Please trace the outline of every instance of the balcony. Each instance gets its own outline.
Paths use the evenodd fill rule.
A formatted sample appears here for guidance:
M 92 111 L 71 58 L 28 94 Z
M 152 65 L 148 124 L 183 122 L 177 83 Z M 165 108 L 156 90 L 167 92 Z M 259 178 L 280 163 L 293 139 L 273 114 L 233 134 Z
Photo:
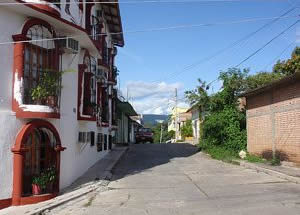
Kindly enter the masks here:
M 112 72 L 112 77 L 111 81 L 116 84 L 117 84 L 117 77 L 119 74 L 119 70 L 117 69 L 118 68 L 114 66 Z

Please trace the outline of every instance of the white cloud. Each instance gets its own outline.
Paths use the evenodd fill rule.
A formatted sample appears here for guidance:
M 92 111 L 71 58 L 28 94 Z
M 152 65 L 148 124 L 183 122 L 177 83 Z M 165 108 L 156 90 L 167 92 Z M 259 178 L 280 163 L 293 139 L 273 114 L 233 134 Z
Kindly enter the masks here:
M 183 84 L 178 82 L 169 84 L 164 82 L 156 83 L 147 82 L 143 81 L 128 81 L 125 87 L 122 91 L 124 95 L 127 95 L 127 88 L 128 92 L 129 99 L 132 104 L 138 113 L 147 114 L 168 114 L 174 105 L 174 101 L 175 89 L 176 87 L 179 91 L 183 88 Z M 187 106 L 181 99 L 179 103 L 178 101 L 178 106 Z

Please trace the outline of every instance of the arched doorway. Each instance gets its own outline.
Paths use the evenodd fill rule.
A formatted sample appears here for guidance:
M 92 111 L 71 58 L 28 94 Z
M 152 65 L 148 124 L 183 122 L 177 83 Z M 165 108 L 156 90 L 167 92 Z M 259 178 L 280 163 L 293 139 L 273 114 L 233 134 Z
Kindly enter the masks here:
M 55 197 L 59 190 L 60 160 L 60 152 L 65 149 L 61 145 L 59 134 L 52 124 L 43 120 L 35 120 L 25 125 L 18 134 L 15 145 L 12 150 L 14 154 L 14 164 L 13 187 L 12 204 L 15 205 L 30 204 L 46 200 Z M 41 189 L 40 195 L 34 195 L 32 187 L 34 180 L 43 180 L 47 182 Z M 45 175 L 50 174 L 55 177 L 50 184 L 49 180 L 45 179 Z

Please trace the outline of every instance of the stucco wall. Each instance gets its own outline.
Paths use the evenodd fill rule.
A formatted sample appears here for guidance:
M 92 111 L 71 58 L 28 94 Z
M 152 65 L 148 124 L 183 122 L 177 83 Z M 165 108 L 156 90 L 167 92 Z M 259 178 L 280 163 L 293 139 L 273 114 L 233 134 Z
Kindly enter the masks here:
M 65 53 L 62 60 L 63 64 L 62 70 L 70 69 L 74 70 L 63 74 L 62 81 L 61 107 L 60 111 L 61 115 L 61 119 L 56 119 L 48 120 L 55 126 L 59 133 L 62 142 L 62 146 L 67 147 L 66 151 L 61 152 L 61 165 L 60 186 L 63 188 L 69 185 L 86 171 L 90 167 L 105 155 L 108 151 L 97 152 L 96 146 L 78 144 L 78 131 L 94 131 L 95 134 L 99 132 L 109 135 L 108 128 L 98 129 L 95 122 L 77 120 L 77 102 L 78 64 L 82 64 L 82 53 L 86 50 L 81 50 L 80 54 L 75 55 Z M 12 193 L 13 169 L 13 154 L 11 151 L 12 146 L 14 145 L 16 136 L 24 124 L 33 119 L 24 120 L 16 118 L 15 114 L 11 110 L 13 62 L 13 45 L 2 45 L 0 49 L 0 72 L 1 76 L 0 83 L 0 172 L 0 199 L 10 198 Z M 5 9 L 0 8 L 0 28 L 6 31 L 1 30 L 0 39 L 1 42 L 8 41 L 12 41 L 12 35 L 20 33 L 23 25 L 27 18 Z M 96 53 L 91 52 L 90 55 L 95 55 Z

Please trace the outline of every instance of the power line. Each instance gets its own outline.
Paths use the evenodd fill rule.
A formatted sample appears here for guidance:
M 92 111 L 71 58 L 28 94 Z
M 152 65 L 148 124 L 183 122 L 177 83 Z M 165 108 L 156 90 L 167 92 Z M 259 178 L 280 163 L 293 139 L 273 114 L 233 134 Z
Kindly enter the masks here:
M 298 24 L 300 20 L 299 19 L 287 28 L 285 29 L 274 37 L 261 47 L 251 54 L 246 58 L 239 63 L 234 67 L 238 67 L 251 58 L 262 50 L 271 43 L 279 37 L 284 34 L 293 27 L 297 24 Z
M 86 2 L 80 3 L 72 1 L 73 2 L 59 2 L 55 3 L 43 2 L 8 2 L 0 3 L 0 6 L 25 5 L 40 4 L 44 5 L 49 4 L 62 5 L 66 5 L 79 4 L 83 5 L 92 4 L 134 4 L 153 3 L 215 3 L 219 2 L 222 3 L 227 2 L 231 3 L 238 2 L 246 2 L 247 0 L 145 0 L 141 1 L 113 1 L 93 2 Z M 257 0 L 255 1 L 249 0 L 247 1 L 250 2 L 260 2 L 263 0 Z M 286 1 L 284 0 L 264 0 L 267 1 Z
M 271 60 L 262 70 L 264 71 L 265 70 L 278 59 L 290 48 L 294 43 L 295 45 L 295 41 L 292 42 L 287 45 L 289 46 L 287 46 L 281 51 L 279 55 L 277 55 L 273 60 L 272 58 L 272 62 Z
M 251 22 L 269 20 L 275 19 L 292 18 L 297 18 L 300 16 L 296 15 L 298 16 L 287 16 L 273 17 L 255 18 L 247 19 L 232 21 L 223 22 L 209 23 L 194 24 L 188 25 L 181 25 L 165 27 L 152 28 L 148 29 L 136 30 L 130 31 L 126 31 L 111 33 L 102 33 L 94 35 L 87 35 L 90 36 L 95 36 L 112 35 L 116 35 L 128 33 L 137 33 L 152 32 L 159 31 L 172 30 L 189 28 L 202 27 L 207 27 L 219 25 L 224 25 L 237 24 Z M 4 45 L 22 43 L 40 42 L 45 41 L 51 41 L 62 40 L 72 38 L 72 39 L 77 38 L 83 36 L 70 36 L 66 37 L 61 37 L 45 39 L 27 40 L 22 41 L 18 41 L 0 42 L 0 45 Z
M 244 41 L 255 35 L 261 31 L 265 28 L 273 24 L 277 21 L 291 12 L 297 8 L 300 8 L 298 7 L 294 7 L 285 12 L 276 19 L 269 22 L 265 24 L 256 30 L 247 35 L 231 44 L 228 46 L 220 50 L 219 50 L 210 56 L 209 56 L 206 58 L 202 59 L 199 61 L 195 63 L 189 65 L 185 67 L 181 70 L 177 72 L 172 73 L 170 76 L 174 75 L 178 75 L 177 76 L 184 72 L 188 71 L 198 66 L 198 65 L 211 60 L 212 59 L 222 54 L 236 46 L 240 44 Z M 160 81 L 156 81 L 154 82 L 158 82 Z M 213 82 L 216 81 L 215 79 Z M 174 78 L 174 77 L 175 76 L 171 77 Z

